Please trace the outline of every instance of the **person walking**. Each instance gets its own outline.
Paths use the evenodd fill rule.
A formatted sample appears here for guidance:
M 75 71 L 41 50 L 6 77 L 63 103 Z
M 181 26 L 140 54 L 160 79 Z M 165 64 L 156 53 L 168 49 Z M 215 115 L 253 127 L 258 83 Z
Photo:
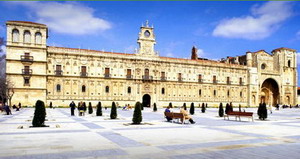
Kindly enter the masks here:
M 12 115 L 10 108 L 7 104 L 5 104 L 4 109 L 6 111 L 7 115 Z
M 83 106 L 83 102 L 81 102 L 83 101 L 79 102 L 78 106 L 78 110 L 79 116 L 82 116 L 84 111 Z
M 272 113 L 272 108 L 273 106 L 272 105 L 268 105 L 268 108 L 270 112 L 271 115 Z
M 70 106 L 71 112 L 71 116 L 74 116 L 74 111 L 76 106 L 74 102 L 75 101 L 72 101 L 69 106 Z

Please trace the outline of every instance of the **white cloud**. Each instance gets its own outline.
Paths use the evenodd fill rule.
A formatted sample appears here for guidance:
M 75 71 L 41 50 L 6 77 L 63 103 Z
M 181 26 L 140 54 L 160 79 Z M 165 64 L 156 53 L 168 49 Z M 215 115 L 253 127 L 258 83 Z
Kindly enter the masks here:
M 168 57 L 174 57 L 174 54 L 170 52 L 169 52 L 165 55 Z
M 135 45 L 131 45 L 129 46 L 124 49 L 124 53 L 135 53 L 136 47 Z
M 213 32 L 213 36 L 223 37 L 228 38 L 236 38 L 247 39 L 252 40 L 263 39 L 269 36 L 281 26 L 279 25 L 292 15 L 292 6 L 291 2 L 279 1 L 270 1 L 272 2 L 267 2 L 262 5 L 254 5 L 251 9 L 251 15 L 240 17 L 236 17 L 222 20 L 216 27 Z
M 176 41 L 172 41 L 174 42 L 171 42 L 166 45 L 165 46 L 165 47 L 162 52 L 165 56 L 170 57 L 175 57 L 175 53 L 173 53 L 177 51 L 175 51 L 181 44 L 182 46 L 183 42 Z
M 94 16 L 94 9 L 83 5 L 77 2 L 63 2 L 65 3 L 59 2 L 16 2 L 11 4 L 22 5 L 30 10 L 33 17 L 37 18 L 37 22 L 45 24 L 53 31 L 60 33 L 80 35 L 90 34 L 94 34 L 111 28 L 111 23 L 103 19 Z
M 0 52 L 0 56 L 2 54 L 6 54 L 6 46 L 5 45 L 1 46 L 1 48 L 2 52 Z
M 198 47 L 198 51 L 197 54 L 198 52 L 198 57 L 204 57 L 206 55 L 203 49 L 199 49 Z
M 0 32 L 1 32 L 5 31 L 4 27 L 0 25 Z

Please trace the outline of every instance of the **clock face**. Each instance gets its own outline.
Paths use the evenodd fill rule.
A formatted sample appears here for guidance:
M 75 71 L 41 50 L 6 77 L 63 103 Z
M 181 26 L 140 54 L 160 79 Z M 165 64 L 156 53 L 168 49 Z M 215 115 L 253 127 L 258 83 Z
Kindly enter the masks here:
M 149 37 L 150 35 L 150 33 L 147 29 L 144 33 L 145 38 L 146 37 Z

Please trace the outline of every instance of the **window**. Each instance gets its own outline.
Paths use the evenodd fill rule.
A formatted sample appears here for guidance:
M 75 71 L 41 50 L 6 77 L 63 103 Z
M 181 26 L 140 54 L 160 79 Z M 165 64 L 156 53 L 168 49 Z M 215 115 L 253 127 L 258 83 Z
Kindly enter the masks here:
M 162 88 L 161 93 L 164 94 L 165 94 L 165 88 Z
M 239 79 L 240 85 L 243 85 L 243 79 L 240 77 Z
M 15 28 L 12 32 L 12 42 L 19 42 L 19 31 L 16 29 Z
M 145 76 L 148 77 L 149 77 L 149 69 L 145 69 Z
M 182 81 L 182 74 L 180 73 L 178 73 L 178 81 Z
M 29 31 L 25 31 L 24 34 L 24 43 L 30 43 L 31 41 L 31 35 Z
M 32 72 L 30 68 L 30 66 L 24 66 L 24 69 L 22 70 L 23 72 L 23 74 L 28 75 L 30 75 Z
M 110 78 L 110 68 L 105 68 L 105 75 L 104 76 L 108 78 L 109 76 Z
M 61 65 L 56 65 L 56 70 L 55 71 L 56 75 L 62 75 Z
M 201 96 L 202 92 L 200 88 L 199 91 L 199 96 Z
M 165 73 L 166 72 L 161 72 L 161 80 L 166 80 Z
M 35 43 L 37 44 L 41 44 L 42 42 L 42 36 L 40 32 L 37 32 L 35 35 Z
M 105 92 L 108 93 L 109 93 L 109 86 L 106 86 L 105 88 Z
M 129 95 L 131 92 L 131 87 L 128 87 L 127 91 Z
M 24 84 L 25 86 L 29 86 L 30 84 L 30 78 L 28 77 L 24 77 Z
M 31 54 L 27 52 L 26 53 L 25 51 L 24 56 L 21 56 L 21 60 L 28 62 L 33 61 L 33 57 L 29 55 Z
M 213 83 L 217 83 L 216 76 L 214 74 L 213 79 Z
M 241 90 L 240 95 L 240 97 L 243 97 L 243 94 Z
M 227 84 L 231 84 L 230 79 L 230 77 L 227 77 Z
M 228 89 L 227 94 L 227 96 L 230 97 L 230 91 Z
M 58 84 L 56 86 L 56 91 L 59 92 L 61 91 L 61 86 L 62 85 Z
M 291 62 L 292 61 L 288 60 L 288 67 L 291 67 Z
M 131 71 L 131 69 L 127 69 L 127 73 L 126 77 L 130 79 L 132 78 Z
M 86 66 L 81 66 L 81 76 L 86 77 L 87 75 Z
M 82 92 L 86 92 L 86 86 L 84 84 L 82 87 Z
M 202 75 L 200 73 L 198 76 L 198 82 L 201 83 L 202 83 Z
M 266 64 L 262 64 L 261 67 L 261 69 L 265 69 L 266 68 Z
M 216 96 L 216 90 L 214 90 L 213 95 Z

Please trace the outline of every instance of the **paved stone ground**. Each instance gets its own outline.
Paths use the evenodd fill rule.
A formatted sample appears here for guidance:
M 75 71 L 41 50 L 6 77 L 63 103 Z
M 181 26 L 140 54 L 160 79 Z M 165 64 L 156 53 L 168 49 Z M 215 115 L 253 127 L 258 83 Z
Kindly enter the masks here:
M 189 124 L 170 123 L 165 121 L 163 117 L 163 108 L 157 112 L 153 112 L 149 109 L 143 110 L 143 119 L 144 125 L 127 125 L 131 122 L 133 110 L 127 111 L 118 110 L 118 120 L 109 120 L 110 110 L 104 110 L 104 116 L 100 117 L 95 116 L 95 109 L 93 115 L 87 115 L 83 117 L 70 117 L 70 110 L 65 108 L 57 109 L 47 109 L 47 118 L 46 125 L 51 126 L 47 128 L 29 128 L 32 121 L 34 109 L 27 108 L 8 116 L 0 114 L 0 159 L 20 158 L 31 159 L 39 158 L 43 159 L 76 158 L 99 158 L 130 159 L 135 158 L 148 159 L 153 158 L 168 159 L 191 158 L 235 158 L 239 159 L 244 158 L 270 158 L 274 159 L 289 158 L 299 158 L 300 154 L 300 109 L 285 109 L 273 112 L 266 121 L 255 120 L 254 122 L 250 121 L 246 118 L 242 118 L 242 122 L 222 120 L 224 118 L 217 117 L 218 113 L 216 108 L 209 108 L 205 114 L 201 113 L 199 108 L 196 109 L 196 114 L 193 116 L 197 123 L 193 125 Z M 245 111 L 257 112 L 257 109 L 250 108 Z M 23 129 L 18 129 L 19 126 L 23 126 Z

